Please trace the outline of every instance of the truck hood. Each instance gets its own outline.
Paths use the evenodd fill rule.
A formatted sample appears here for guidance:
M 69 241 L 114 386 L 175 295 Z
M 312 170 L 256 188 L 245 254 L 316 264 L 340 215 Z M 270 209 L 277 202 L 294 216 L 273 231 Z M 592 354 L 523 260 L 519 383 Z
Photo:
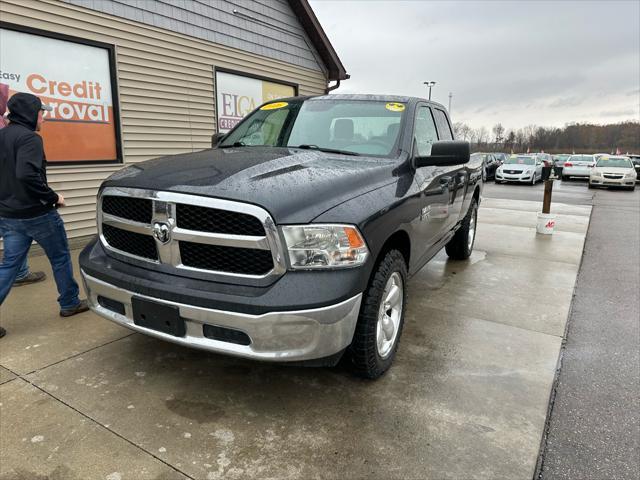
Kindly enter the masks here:
M 394 174 L 400 164 L 398 160 L 381 159 L 373 157 L 332 154 L 316 151 L 302 151 L 285 148 L 263 147 L 220 148 L 191 153 L 163 157 L 129 166 L 112 175 L 103 183 L 103 187 L 124 187 L 177 192 L 238 201 L 254 204 L 265 208 L 279 224 L 309 222 L 325 211 L 346 201 L 397 180 Z

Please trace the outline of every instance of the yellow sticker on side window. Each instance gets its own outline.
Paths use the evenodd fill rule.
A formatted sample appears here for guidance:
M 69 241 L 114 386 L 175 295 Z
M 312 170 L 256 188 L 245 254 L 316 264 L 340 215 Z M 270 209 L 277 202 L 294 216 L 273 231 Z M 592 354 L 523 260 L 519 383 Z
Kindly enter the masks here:
M 286 102 L 277 102 L 273 103 L 270 103 L 265 105 L 260 108 L 260 110 L 273 110 L 282 108 L 287 106 L 289 104 Z
M 386 109 L 391 111 L 398 112 L 404 111 L 405 107 L 405 105 L 401 103 L 386 103 L 385 107 Z

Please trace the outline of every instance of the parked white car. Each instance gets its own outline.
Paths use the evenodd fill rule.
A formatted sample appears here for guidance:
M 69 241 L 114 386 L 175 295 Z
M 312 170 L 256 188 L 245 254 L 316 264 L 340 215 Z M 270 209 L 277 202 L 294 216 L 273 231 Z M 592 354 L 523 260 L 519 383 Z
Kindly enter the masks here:
M 496 183 L 510 182 L 525 183 L 533 185 L 538 181 L 542 179 L 542 170 L 543 164 L 542 160 L 537 159 L 535 155 L 512 155 L 496 170 L 495 177 Z
M 564 164 L 562 172 L 562 180 L 567 180 L 571 177 L 589 178 L 591 171 L 595 165 L 596 159 L 595 161 L 594 155 L 579 154 L 570 156 Z
M 603 156 L 598 159 L 595 167 L 591 171 L 589 179 L 589 188 L 600 186 L 613 186 L 624 187 L 634 191 L 637 177 L 637 174 L 633 164 L 628 157 L 620 156 Z

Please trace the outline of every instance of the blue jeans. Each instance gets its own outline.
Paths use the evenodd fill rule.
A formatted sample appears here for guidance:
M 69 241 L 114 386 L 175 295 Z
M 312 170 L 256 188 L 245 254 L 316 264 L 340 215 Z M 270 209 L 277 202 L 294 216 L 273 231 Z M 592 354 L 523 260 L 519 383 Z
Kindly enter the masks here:
M 41 216 L 27 219 L 16 219 L 0 217 L 0 232 L 4 238 L 4 256 L 0 268 L 0 305 L 4 302 L 20 270 L 24 266 L 32 240 L 36 241 L 44 250 L 51 264 L 59 295 L 58 299 L 61 309 L 71 309 L 79 304 L 79 288 L 73 277 L 73 270 L 66 233 L 64 227 L 63 221 L 55 209 Z
M 27 258 L 26 256 L 24 261 L 20 266 L 18 270 L 18 272 L 16 276 L 16 280 L 20 280 L 27 277 L 29 274 L 29 268 Z M 4 241 L 6 242 L 6 238 L 7 236 L 13 234 L 11 233 L 4 235 L 5 239 Z

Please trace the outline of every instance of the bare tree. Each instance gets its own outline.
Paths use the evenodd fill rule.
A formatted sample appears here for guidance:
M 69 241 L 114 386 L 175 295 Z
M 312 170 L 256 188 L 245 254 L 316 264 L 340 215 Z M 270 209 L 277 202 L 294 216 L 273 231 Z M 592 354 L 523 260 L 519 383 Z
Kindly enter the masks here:
M 495 140 L 494 141 L 496 145 L 502 143 L 505 130 L 501 123 L 497 123 L 492 129 L 493 134 Z
M 478 144 L 486 144 L 486 143 L 488 136 L 488 131 L 486 127 L 483 126 L 476 130 L 476 139 Z
M 471 130 L 469 126 L 462 122 L 457 122 L 453 124 L 454 133 L 455 137 L 459 140 L 469 141 L 470 137 L 470 132 Z

